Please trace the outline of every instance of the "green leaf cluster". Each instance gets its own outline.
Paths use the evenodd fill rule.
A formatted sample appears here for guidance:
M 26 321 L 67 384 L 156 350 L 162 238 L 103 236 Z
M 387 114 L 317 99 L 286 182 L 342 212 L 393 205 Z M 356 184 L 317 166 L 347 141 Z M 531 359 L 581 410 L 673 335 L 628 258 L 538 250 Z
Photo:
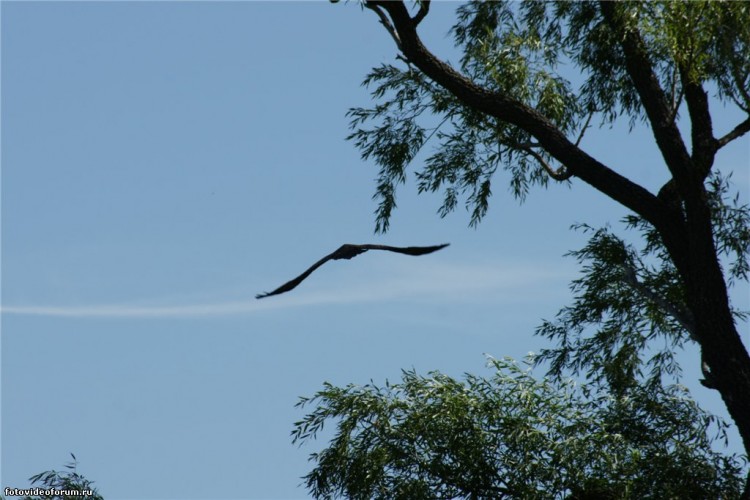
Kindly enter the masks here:
M 293 440 L 301 444 L 310 441 L 331 421 L 336 427 L 335 435 L 326 449 L 310 456 L 316 467 L 303 479 L 314 498 L 434 499 L 439 498 L 510 498 L 539 499 L 572 498 L 738 498 L 742 483 L 739 459 L 714 453 L 706 432 L 712 425 L 722 432 L 724 424 L 702 411 L 679 386 L 656 386 L 615 396 L 567 381 L 538 380 L 514 361 L 490 359 L 491 378 L 467 374 L 462 382 L 436 371 L 424 376 L 404 370 L 400 384 L 335 387 L 329 384 L 311 398 L 302 398 L 297 406 L 315 405 L 314 410 L 294 425 Z
M 685 343 L 693 340 L 685 324 L 692 320 L 686 304 L 685 289 L 656 230 L 642 218 L 632 215 L 624 219 L 627 228 L 638 233 L 636 240 L 645 242 L 639 251 L 614 234 L 609 227 L 595 229 L 585 224 L 578 224 L 573 227 L 592 235 L 583 249 L 568 253 L 581 264 L 582 275 L 572 282 L 573 303 L 560 310 L 554 321 L 544 321 L 536 333 L 555 342 L 556 346 L 543 349 L 536 359 L 537 364 L 549 363 L 551 376 L 560 377 L 567 373 L 581 374 L 619 394 L 642 383 L 661 384 L 665 375 L 677 381 L 682 373 L 676 357 Z M 707 183 L 708 204 L 711 210 L 717 254 L 727 263 L 725 273 L 730 286 L 737 280 L 746 281 L 748 276 L 748 256 L 750 248 L 750 207 L 740 203 L 737 195 L 731 197 L 729 179 L 713 172 Z M 732 309 L 736 319 L 747 318 L 747 311 Z M 639 287 L 632 286 L 632 280 L 637 280 Z
M 72 461 L 63 466 L 68 470 L 61 472 L 53 470 L 39 473 L 30 478 L 31 484 L 36 487 L 46 490 L 56 490 L 63 493 L 60 495 L 45 495 L 33 497 L 27 496 L 23 500 L 103 500 L 103 498 L 94 486 L 94 482 L 88 479 L 77 471 L 77 460 L 74 454 L 71 452 Z

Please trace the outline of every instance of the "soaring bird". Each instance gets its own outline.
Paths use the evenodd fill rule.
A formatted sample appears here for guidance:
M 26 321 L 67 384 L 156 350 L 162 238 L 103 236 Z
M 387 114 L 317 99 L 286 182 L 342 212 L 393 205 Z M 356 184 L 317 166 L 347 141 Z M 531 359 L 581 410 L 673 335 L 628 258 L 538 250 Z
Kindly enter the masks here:
M 271 292 L 264 293 L 256 295 L 256 299 L 259 299 L 287 292 L 295 288 L 314 271 L 329 260 L 350 259 L 369 250 L 383 250 L 415 256 L 427 254 L 440 250 L 450 245 L 446 243 L 440 245 L 421 247 L 416 246 L 404 247 L 397 247 L 384 245 L 370 244 L 363 244 L 359 245 L 349 244 L 345 244 L 330 254 L 322 258 L 299 276 L 284 284 Z

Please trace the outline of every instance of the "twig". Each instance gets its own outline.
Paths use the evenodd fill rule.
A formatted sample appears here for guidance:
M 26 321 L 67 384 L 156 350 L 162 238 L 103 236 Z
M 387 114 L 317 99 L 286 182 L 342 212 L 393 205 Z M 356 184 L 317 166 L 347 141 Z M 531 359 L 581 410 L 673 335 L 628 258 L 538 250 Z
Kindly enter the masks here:
M 364 5 L 367 8 L 373 11 L 377 14 L 379 18 L 381 23 L 386 29 L 395 42 L 398 48 L 403 52 L 402 46 L 400 38 L 395 29 L 393 25 L 385 14 L 378 5 L 375 5 L 370 2 L 365 2 Z
M 585 124 L 581 130 L 577 139 L 575 143 L 575 146 L 579 146 L 582 139 L 585 133 L 589 126 L 594 113 L 593 109 L 589 114 Z
M 655 304 L 665 312 L 674 318 L 689 334 L 692 339 L 697 342 L 696 329 L 695 324 L 690 311 L 682 310 L 651 290 L 640 282 L 637 279 L 636 271 L 626 263 L 622 263 L 624 281 L 633 289 Z
M 524 151 L 538 161 L 550 177 L 558 181 L 563 181 L 569 179 L 573 174 L 564 167 L 564 166 L 558 169 L 554 169 L 546 160 L 543 156 L 531 149 L 539 145 L 535 143 L 518 143 L 506 138 L 505 140 L 514 148 Z

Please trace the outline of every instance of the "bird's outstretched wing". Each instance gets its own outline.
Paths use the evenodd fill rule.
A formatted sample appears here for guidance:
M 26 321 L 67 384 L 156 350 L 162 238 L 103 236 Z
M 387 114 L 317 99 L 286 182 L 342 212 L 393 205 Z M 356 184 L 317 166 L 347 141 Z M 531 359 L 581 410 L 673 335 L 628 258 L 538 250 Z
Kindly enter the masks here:
M 297 286 L 313 272 L 329 260 L 350 259 L 369 250 L 385 250 L 415 256 L 431 253 L 444 248 L 450 244 L 445 244 L 422 247 L 415 246 L 407 247 L 396 247 L 384 245 L 370 244 L 355 245 L 351 244 L 344 244 L 335 251 L 322 258 L 297 277 L 282 285 L 273 291 L 256 295 L 256 299 L 259 299 L 287 292 L 293 289 Z
M 287 292 L 293 289 L 297 286 L 313 272 L 319 267 L 329 260 L 331 260 L 336 252 L 333 252 L 318 261 L 300 275 L 279 287 L 271 292 L 268 292 L 256 295 L 256 299 L 259 299 Z
M 448 243 L 438 245 L 421 247 L 422 246 L 398 247 L 384 245 L 370 244 L 357 245 L 364 250 L 385 250 L 409 255 L 416 256 L 427 254 L 437 251 L 449 246 L 449 243 Z

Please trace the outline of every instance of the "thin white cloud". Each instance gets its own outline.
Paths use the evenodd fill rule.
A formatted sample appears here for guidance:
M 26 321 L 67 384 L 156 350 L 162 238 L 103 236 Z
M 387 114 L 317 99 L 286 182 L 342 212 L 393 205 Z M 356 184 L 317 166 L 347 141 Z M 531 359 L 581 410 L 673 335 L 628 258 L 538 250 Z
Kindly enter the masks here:
M 335 289 L 313 290 L 297 289 L 287 295 L 272 297 L 259 301 L 251 297 L 238 299 L 236 290 L 229 299 L 217 299 L 213 302 L 180 303 L 143 305 L 127 304 L 99 304 L 70 306 L 50 305 L 3 305 L 0 310 L 3 314 L 89 318 L 166 318 L 219 317 L 250 314 L 279 309 L 288 309 L 318 305 L 342 305 L 393 300 L 446 301 L 532 301 L 549 295 L 550 286 L 559 291 L 572 276 L 572 270 L 533 264 L 514 265 L 491 263 L 457 264 L 453 263 L 423 263 L 417 266 L 394 262 L 374 264 L 373 274 L 366 277 L 369 281 L 353 282 L 350 276 L 344 284 L 338 281 Z M 336 278 L 348 275 L 342 272 Z

